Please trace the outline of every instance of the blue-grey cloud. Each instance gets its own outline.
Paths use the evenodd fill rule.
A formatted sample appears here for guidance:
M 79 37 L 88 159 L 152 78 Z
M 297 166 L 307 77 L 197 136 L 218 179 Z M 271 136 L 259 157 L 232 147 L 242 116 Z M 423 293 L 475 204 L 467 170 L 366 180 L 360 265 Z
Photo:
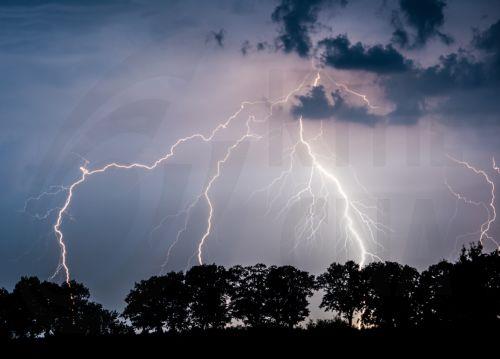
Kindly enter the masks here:
M 327 119 L 334 118 L 339 121 L 352 122 L 371 126 L 383 120 L 383 117 L 369 113 L 365 106 L 353 106 L 347 103 L 345 99 L 342 97 L 341 92 L 337 90 L 331 93 L 333 104 L 328 100 L 323 86 L 316 86 L 307 94 L 303 96 L 297 96 L 298 104 L 293 107 L 291 111 L 297 117 L 301 116 L 306 119 Z
M 495 99 L 495 95 L 500 89 L 498 78 L 491 76 L 489 63 L 477 61 L 464 50 L 440 57 L 438 64 L 425 68 L 415 67 L 409 71 L 382 79 L 382 83 L 388 99 L 396 105 L 396 110 L 389 115 L 392 123 L 411 124 L 417 122 L 419 118 L 427 114 L 439 115 L 442 120 L 449 124 L 467 124 L 475 126 L 485 124 L 497 124 L 500 119 L 498 115 L 500 107 Z M 439 104 L 432 107 L 427 106 L 428 100 L 433 98 L 440 98 Z
M 272 14 L 272 21 L 280 25 L 279 35 L 276 40 L 278 48 L 282 49 L 286 53 L 297 53 L 300 57 L 305 57 L 309 56 L 313 46 L 309 33 L 318 27 L 318 15 L 322 7 L 339 5 L 342 6 L 347 6 L 347 0 L 281 0 L 280 4 L 275 8 Z
M 473 42 L 474 48 L 483 51 L 486 55 L 479 59 L 469 51 L 462 49 L 446 55 L 441 55 L 435 65 L 425 67 L 417 64 L 389 45 L 378 45 L 369 46 L 361 43 L 351 44 L 346 34 L 322 40 L 318 45 L 323 49 L 322 60 L 324 65 L 343 70 L 368 71 L 379 75 L 379 82 L 388 100 L 394 104 L 395 109 L 387 115 L 388 123 L 408 125 L 415 124 L 421 118 L 427 115 L 436 115 L 449 125 L 463 124 L 474 125 L 498 124 L 500 108 L 495 94 L 500 90 L 500 47 L 499 42 L 500 20 L 483 31 L 476 30 Z M 433 99 L 435 103 L 429 106 Z
M 317 86 L 312 89 L 309 94 L 302 96 L 297 97 L 299 104 L 298 104 L 292 108 L 292 113 L 297 117 L 301 116 L 308 119 L 323 119 L 330 118 L 333 114 L 333 107 L 328 100 L 325 92 L 323 86 Z
M 500 19 L 483 32 L 476 30 L 474 36 L 473 41 L 473 45 L 478 49 L 485 52 L 491 56 L 491 60 L 494 67 L 492 70 L 495 72 L 496 76 L 498 76 L 500 71 Z
M 500 20 L 499 20 L 493 24 L 487 29 L 485 31 L 481 32 L 477 30 L 476 31 L 473 42 L 477 48 L 490 52 L 496 52 L 496 53 L 500 52 Z
M 440 30 L 445 22 L 444 10 L 447 5 L 446 1 L 442 0 L 399 0 L 399 11 L 393 12 L 391 22 L 395 29 L 393 33 L 392 42 L 404 48 L 416 48 L 421 47 L 427 43 L 431 38 L 437 38 L 446 44 L 452 44 L 453 38 L 449 35 L 444 33 Z M 409 32 L 408 28 L 412 29 Z
M 352 44 L 346 35 L 340 35 L 334 38 L 328 38 L 324 39 L 319 42 L 319 47 L 323 49 L 322 60 L 325 64 L 338 69 L 371 71 L 377 73 L 389 73 L 406 71 L 412 67 L 412 61 L 407 59 L 400 53 L 390 45 L 382 46 L 383 45 L 365 46 L 360 42 Z

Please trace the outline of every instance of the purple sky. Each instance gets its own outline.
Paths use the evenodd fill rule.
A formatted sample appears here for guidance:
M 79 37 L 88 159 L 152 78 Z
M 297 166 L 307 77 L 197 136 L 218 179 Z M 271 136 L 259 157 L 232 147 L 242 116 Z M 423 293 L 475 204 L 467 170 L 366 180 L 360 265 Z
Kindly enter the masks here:
M 0 35 L 0 154 L 1 158 L 0 247 L 0 285 L 9 288 L 24 274 L 50 277 L 60 261 L 60 250 L 52 228 L 66 192 L 24 202 L 56 185 L 69 185 L 79 178 L 84 156 L 91 171 L 110 162 L 152 162 L 163 155 L 178 138 L 197 133 L 207 133 L 238 110 L 243 100 L 264 102 L 245 108 L 233 124 L 208 143 L 188 142 L 169 162 L 153 171 L 110 171 L 94 177 L 78 188 L 62 223 L 72 277 L 87 284 L 96 299 L 107 306 L 121 308 L 123 296 L 135 281 L 158 273 L 179 230 L 188 223 L 165 269 L 179 271 L 196 262 L 196 248 L 206 228 L 208 208 L 203 199 L 192 211 L 187 223 L 180 212 L 202 193 L 227 150 L 245 131 L 245 120 L 254 115 L 253 132 L 263 138 L 247 141 L 233 152 L 209 193 L 214 205 L 213 228 L 203 248 L 203 261 L 224 264 L 292 264 L 318 274 L 332 261 L 361 260 L 360 246 L 348 232 L 342 212 L 346 202 L 332 181 L 323 188 L 321 175 L 316 171 L 312 182 L 314 197 L 308 191 L 287 209 L 286 205 L 308 182 L 312 164 L 305 146 L 298 146 L 293 169 L 284 183 L 252 195 L 289 169 L 289 153 L 300 139 L 298 118 L 302 115 L 305 138 L 312 143 L 321 165 L 337 177 L 351 202 L 384 227 L 372 237 L 359 215 L 354 224 L 368 251 L 383 260 L 395 260 L 421 269 L 441 259 L 453 259 L 462 245 L 478 240 L 481 223 L 492 217 L 490 185 L 483 176 L 447 159 L 447 154 L 482 168 L 495 185 L 500 175 L 492 169 L 492 156 L 500 157 L 500 101 L 500 1 L 362 1 L 225 1 L 204 2 L 186 1 L 112 1 L 103 6 L 100 2 L 28 1 L 1 2 L 0 15 L 3 30 Z M 314 198 L 318 201 L 313 209 L 326 216 L 314 237 L 302 232 Z M 268 118 L 269 103 L 297 88 L 305 78 L 304 86 Z M 455 199 L 447 185 L 476 204 Z M 499 227 L 493 222 L 488 234 L 495 238 Z M 33 217 L 54 209 L 42 220 Z M 494 248 L 493 241 L 485 239 L 486 248 Z M 314 141 L 322 127 L 324 136 Z M 321 79 L 313 86 L 318 71 Z

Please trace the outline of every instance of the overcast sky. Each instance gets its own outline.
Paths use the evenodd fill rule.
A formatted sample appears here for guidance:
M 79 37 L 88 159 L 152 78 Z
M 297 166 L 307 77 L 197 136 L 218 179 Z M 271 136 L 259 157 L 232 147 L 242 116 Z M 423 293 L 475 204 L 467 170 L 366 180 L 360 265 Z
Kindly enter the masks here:
M 238 110 L 242 101 L 271 101 L 287 94 L 306 79 L 309 83 L 274 113 L 273 119 L 254 128 L 264 138 L 248 141 L 235 151 L 211 193 L 215 205 L 213 229 L 204 247 L 203 260 L 225 265 L 258 263 L 291 264 L 318 274 L 332 261 L 359 260 L 359 248 L 347 240 L 340 219 L 342 199 L 334 194 L 327 202 L 327 221 L 313 241 L 297 239 L 292 229 L 303 220 L 310 197 L 280 214 L 281 209 L 309 175 L 308 161 L 298 161 L 280 197 L 277 188 L 251 195 L 289 167 L 285 149 L 298 139 L 298 118 L 302 116 L 306 135 L 312 138 L 323 127 L 323 137 L 316 151 L 337 156 L 323 163 L 340 179 L 351 199 L 367 204 L 366 212 L 391 229 L 375 235 L 375 242 L 362 233 L 368 249 L 383 260 L 396 260 L 421 269 L 441 259 L 454 259 L 461 246 L 479 238 L 477 231 L 488 216 L 488 208 L 456 201 L 445 184 L 476 202 L 489 203 L 491 188 L 483 177 L 449 161 L 447 154 L 474 164 L 498 183 L 491 162 L 495 154 L 500 160 L 500 1 L 433 0 L 369 1 L 358 0 L 270 1 L 45 1 L 0 1 L 0 194 L 0 286 L 11 288 L 22 274 L 49 278 L 60 262 L 59 248 L 52 229 L 58 209 L 64 202 L 66 192 L 24 201 L 45 191 L 57 192 L 57 185 L 69 185 L 80 176 L 79 167 L 97 168 L 109 162 L 151 162 L 162 156 L 177 139 L 195 133 L 207 133 Z M 120 308 L 127 290 L 137 281 L 159 273 L 168 249 L 185 223 L 181 211 L 200 194 L 228 146 L 240 136 L 247 117 L 265 118 L 268 108 L 264 104 L 245 109 L 234 125 L 210 143 L 190 142 L 171 161 L 154 171 L 110 171 L 79 186 L 63 223 L 72 277 L 89 285 L 95 299 L 109 307 Z M 202 203 L 193 210 L 186 230 L 173 250 L 165 270 L 182 270 L 197 261 L 192 258 L 206 222 L 207 208 Z M 318 69 L 322 75 L 317 87 L 310 86 Z M 494 222 L 489 233 L 495 238 L 499 228 Z M 486 248 L 494 248 L 493 242 L 485 240 Z

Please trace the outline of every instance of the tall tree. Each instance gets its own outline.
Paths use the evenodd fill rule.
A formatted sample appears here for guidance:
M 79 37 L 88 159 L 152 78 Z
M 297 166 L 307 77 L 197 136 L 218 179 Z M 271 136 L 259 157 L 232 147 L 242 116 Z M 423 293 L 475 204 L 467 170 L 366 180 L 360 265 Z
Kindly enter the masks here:
M 35 337 L 41 335 L 46 329 L 48 315 L 46 299 L 42 294 L 41 284 L 38 278 L 34 277 L 22 277 L 16 285 L 9 299 L 9 307 L 8 320 L 10 328 L 14 336 L 22 338 L 29 337 Z
M 45 282 L 41 283 L 41 290 L 45 298 L 46 308 L 47 313 L 44 330 L 46 335 L 80 335 L 89 336 L 119 334 L 123 334 L 129 332 L 129 328 L 120 321 L 116 312 L 106 310 L 99 304 L 89 301 L 90 291 L 83 284 L 72 281 L 69 283 L 64 283 L 61 285 L 49 282 Z
M 171 272 L 164 276 L 154 276 L 148 279 L 135 284 L 134 288 L 127 296 L 125 300 L 127 305 L 123 313 L 124 317 L 130 319 L 135 328 L 146 332 L 155 331 L 157 334 L 163 332 L 163 328 L 173 331 L 179 331 L 188 327 L 188 312 L 189 296 L 188 289 L 184 281 L 184 274 L 181 272 Z
M 189 315 L 188 310 L 190 299 L 189 289 L 185 282 L 185 275 L 181 272 L 169 272 L 163 279 L 165 300 L 167 308 L 166 309 L 166 318 L 165 322 L 167 329 L 174 332 L 178 332 L 187 329 L 189 326 Z
M 54 324 L 53 331 L 55 335 L 82 334 L 86 334 L 80 326 L 85 319 L 85 307 L 89 301 L 90 293 L 89 289 L 82 284 L 72 281 L 69 283 L 63 283 L 60 287 L 51 283 L 46 283 L 44 285 L 46 296 L 50 301 L 50 311 Z
M 453 316 L 453 297 L 452 278 L 454 265 L 446 261 L 442 261 L 437 264 L 431 266 L 421 274 L 419 281 L 417 292 L 418 314 L 419 325 L 425 327 L 448 326 L 452 324 Z
M 325 293 L 322 299 L 320 307 L 332 311 L 338 312 L 340 316 L 347 320 L 351 327 L 353 323 L 354 314 L 362 309 L 363 305 L 364 288 L 362 276 L 359 265 L 352 261 L 348 261 L 344 265 L 336 263 L 331 264 L 325 273 L 318 277 L 318 281 L 319 287 L 323 289 Z
M 8 329 L 15 337 L 30 337 L 58 335 L 101 335 L 122 333 L 126 331 L 125 325 L 119 321 L 117 313 L 107 311 L 100 305 L 89 301 L 90 292 L 84 285 L 73 281 L 59 285 L 48 281 L 41 282 L 35 277 L 23 277 L 16 285 L 12 293 L 7 298 L 7 307 L 8 311 L 6 314 Z
M 487 317 L 486 324 L 497 325 L 497 327 L 500 323 L 500 250 L 496 248 L 496 250 L 486 255 L 485 262 L 486 271 L 487 275 L 486 286 L 488 288 L 487 295 L 487 301 L 489 308 L 485 314 Z
M 4 288 L 0 288 L 0 339 L 10 337 L 10 332 L 8 324 L 9 302 L 10 293 L 5 289 Z
M 291 328 L 303 320 L 309 315 L 308 302 L 308 298 L 312 296 L 315 285 L 314 277 L 306 272 L 297 269 L 292 266 L 280 266 L 282 267 L 271 266 L 267 275 L 266 280 L 267 293 L 266 298 L 266 308 L 272 324 L 278 326 Z
M 267 306 L 266 300 L 268 291 L 266 279 L 269 271 L 265 264 L 255 264 L 257 265 L 244 267 L 242 266 L 235 266 L 229 269 L 230 284 L 231 292 L 231 312 L 234 317 L 243 321 L 247 325 L 253 327 L 261 327 L 268 323 Z
M 500 256 L 498 250 L 488 254 L 483 253 L 483 247 L 480 243 L 470 245 L 469 249 L 463 249 L 460 258 L 454 266 L 452 277 L 452 288 L 453 294 L 452 303 L 454 310 L 454 321 L 457 326 L 464 326 L 478 325 L 485 326 L 499 324 L 500 306 Z
M 115 311 L 109 311 L 103 308 L 100 304 L 92 302 L 88 302 L 81 306 L 78 314 L 78 318 L 74 324 L 75 326 L 73 332 L 80 335 L 95 336 L 118 335 L 131 334 L 132 332 L 131 328 L 119 320 L 119 314 Z
M 419 274 L 417 270 L 408 266 L 403 266 L 394 262 L 374 262 L 363 268 L 364 285 L 366 289 L 364 298 L 365 306 L 362 316 L 363 323 L 376 326 L 390 328 L 401 328 L 410 327 L 416 325 L 417 312 L 416 293 L 418 282 Z
M 214 328 L 223 328 L 231 319 L 229 308 L 229 303 L 230 285 L 228 273 L 224 267 L 213 264 L 211 265 L 202 265 L 192 267 L 186 274 L 186 283 L 189 289 L 191 298 L 190 311 L 192 322 L 195 327 L 203 329 Z

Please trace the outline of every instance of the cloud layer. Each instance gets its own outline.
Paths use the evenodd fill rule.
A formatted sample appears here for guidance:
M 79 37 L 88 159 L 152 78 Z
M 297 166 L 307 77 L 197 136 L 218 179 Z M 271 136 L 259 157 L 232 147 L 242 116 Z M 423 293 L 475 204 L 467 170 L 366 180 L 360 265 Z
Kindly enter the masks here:
M 445 0 L 400 0 L 399 5 L 400 9 L 393 12 L 391 22 L 395 29 L 393 33 L 392 42 L 403 48 L 418 48 L 424 46 L 431 38 L 437 38 L 446 44 L 450 44 L 454 41 L 452 37 L 442 32 L 441 29 L 445 21 L 444 10 L 447 4 Z
M 298 103 L 292 109 L 292 113 L 297 117 L 302 117 L 305 119 L 328 119 L 333 118 L 340 121 L 352 122 L 372 126 L 383 120 L 383 117 L 369 113 L 366 107 L 362 106 L 353 106 L 347 103 L 339 89 L 331 93 L 332 103 L 328 99 L 323 86 L 316 86 L 306 95 L 297 97 Z
M 282 0 L 272 13 L 272 20 L 280 25 L 274 47 L 277 52 L 294 53 L 303 58 L 316 57 L 325 68 L 353 72 L 369 72 L 378 77 L 377 82 L 383 90 L 386 100 L 393 104 L 394 110 L 386 116 L 387 123 L 413 125 L 426 116 L 433 116 L 450 125 L 485 125 L 498 123 L 500 110 L 496 96 L 500 89 L 500 19 L 482 31 L 476 29 L 471 42 L 462 44 L 453 51 L 440 55 L 434 64 L 423 66 L 409 56 L 408 51 L 415 51 L 424 48 L 433 38 L 449 46 L 453 43 L 453 37 L 443 31 L 446 22 L 445 11 L 449 4 L 444 0 L 400 0 L 391 12 L 390 23 L 394 30 L 387 43 L 382 42 L 367 44 L 360 41 L 352 43 L 348 34 L 318 36 L 318 31 L 323 25 L 319 21 L 320 14 L 334 7 L 346 7 L 348 1 L 302 1 Z M 333 118 L 372 125 L 380 121 L 379 117 L 357 107 L 353 107 L 343 100 L 341 93 L 335 92 L 331 97 L 334 101 L 330 104 L 323 88 L 318 87 L 309 94 L 298 98 L 299 103 L 292 111 L 294 115 L 300 114 L 307 118 Z M 254 49 L 258 50 L 271 49 L 270 45 L 266 43 Z M 248 42 L 242 51 L 246 53 L 252 47 Z M 317 42 L 312 41 L 311 33 L 316 33 Z
M 383 74 L 384 73 L 400 72 L 408 70 L 412 67 L 412 61 L 407 59 L 390 45 L 383 46 L 383 45 L 366 46 L 359 42 L 352 45 L 346 35 L 340 35 L 334 38 L 325 38 L 318 43 L 320 49 L 324 50 L 322 54 L 322 60 L 324 64 L 338 69 L 353 70 L 361 70 L 374 72 Z

